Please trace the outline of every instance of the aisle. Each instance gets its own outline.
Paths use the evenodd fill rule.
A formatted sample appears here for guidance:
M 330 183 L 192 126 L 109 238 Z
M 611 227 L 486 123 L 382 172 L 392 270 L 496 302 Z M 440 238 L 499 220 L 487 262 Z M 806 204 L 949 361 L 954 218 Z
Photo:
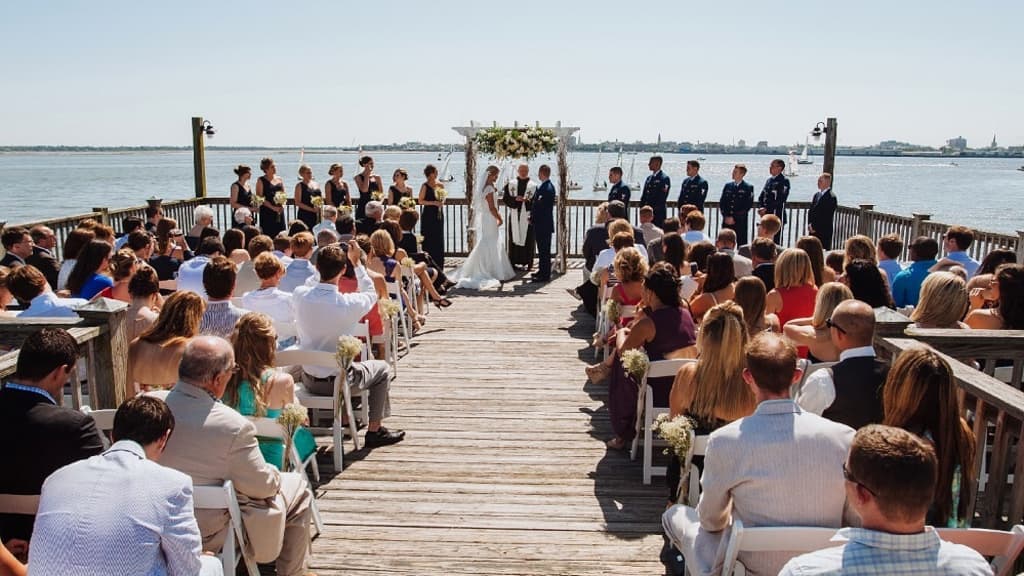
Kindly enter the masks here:
M 594 325 L 565 291 L 581 277 L 578 269 L 546 285 L 508 284 L 503 292 L 459 293 L 451 309 L 431 311 L 424 333 L 415 339 L 412 352 L 400 361 L 398 378 L 392 389 L 392 416 L 385 425 L 407 430 L 405 442 L 369 453 L 352 453 L 348 442 L 345 471 L 318 489 L 320 507 L 328 525 L 325 534 L 314 542 L 312 568 L 320 574 L 660 574 L 660 514 L 664 506 L 664 491 L 657 479 L 652 487 L 642 486 L 640 467 L 623 453 L 609 453 L 602 444 L 611 429 L 603 403 L 608 388 L 586 383 L 580 354 Z M 321 455 L 320 463 L 330 474 L 330 457 Z

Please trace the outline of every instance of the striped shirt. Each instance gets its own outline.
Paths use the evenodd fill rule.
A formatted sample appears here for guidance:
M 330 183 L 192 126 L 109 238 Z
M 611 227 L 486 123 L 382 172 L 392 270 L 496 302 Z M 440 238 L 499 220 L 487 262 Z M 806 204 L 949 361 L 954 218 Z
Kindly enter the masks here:
M 221 337 L 229 340 L 237 322 L 248 310 L 236 307 L 229 300 L 209 301 L 201 321 L 200 334 Z

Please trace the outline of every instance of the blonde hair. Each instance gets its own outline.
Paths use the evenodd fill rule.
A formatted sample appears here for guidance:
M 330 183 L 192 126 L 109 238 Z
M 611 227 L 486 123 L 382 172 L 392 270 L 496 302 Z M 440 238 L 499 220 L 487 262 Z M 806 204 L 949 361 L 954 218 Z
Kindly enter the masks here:
M 395 246 L 390 233 L 385 230 L 380 229 L 373 232 L 370 238 L 370 244 L 373 252 L 376 256 L 383 257 L 392 257 L 395 251 Z
M 618 251 L 615 256 L 613 263 L 614 276 L 622 282 L 642 282 L 648 270 L 647 258 L 646 260 L 635 247 L 625 247 Z
M 164 346 L 175 345 L 190 339 L 198 335 L 202 318 L 206 308 L 206 303 L 200 295 L 190 291 L 179 291 L 174 293 L 164 302 L 157 319 L 153 325 L 139 336 L 140 340 Z
M 382 220 L 388 220 L 397 222 L 401 216 L 402 212 L 402 208 L 396 205 L 392 205 L 387 207 L 384 211 L 383 215 Z
M 810 258 L 804 250 L 796 248 L 784 250 L 776 260 L 774 274 L 775 288 L 792 288 L 807 285 L 814 285 L 814 278 Z
M 285 268 L 279 259 L 271 252 L 262 252 L 253 259 L 253 267 L 259 280 L 266 280 L 280 273 L 284 272 Z
M 608 203 L 606 202 L 602 202 L 597 206 L 595 214 L 595 224 L 605 224 L 608 219 L 608 215 L 607 211 Z
M 113 281 L 118 281 L 128 279 L 132 274 L 132 270 L 137 261 L 137 257 L 133 251 L 127 248 L 123 248 L 117 252 L 110 258 L 109 264 L 112 274 Z
M 826 320 L 830 318 L 834 310 L 838 304 L 844 301 L 853 299 L 853 294 L 847 286 L 838 282 L 829 282 L 822 285 L 819 289 L 817 293 L 812 323 L 813 327 L 817 329 L 822 329 L 826 327 Z
M 236 324 L 231 337 L 236 363 L 240 369 L 233 376 L 226 388 L 224 395 L 228 405 L 235 407 L 239 406 L 240 397 L 239 390 L 243 381 L 247 381 L 253 389 L 255 402 L 255 416 L 262 417 L 266 415 L 267 405 L 266 399 L 267 395 L 262 377 L 263 373 L 273 366 L 276 347 L 276 335 L 271 318 L 263 313 L 249 312 L 241 317 Z
M 627 233 L 631 235 L 634 234 L 632 225 L 626 219 L 617 219 L 608 224 L 608 229 L 609 245 L 612 238 L 621 233 Z
M 290 239 L 290 248 L 294 257 L 303 258 L 308 258 L 312 253 L 315 243 L 313 235 L 309 232 L 304 231 L 294 235 Z
M 756 404 L 755 397 L 743 379 L 742 374 L 746 364 L 744 352 L 748 338 L 747 329 L 742 308 L 734 302 L 728 301 L 711 308 L 704 316 L 698 335 L 698 347 L 701 351 L 696 367 L 693 398 L 688 409 L 690 415 L 703 420 L 715 420 L 715 413 L 740 414 L 752 412 Z
M 918 305 L 914 309 L 910 317 L 913 322 L 934 328 L 956 328 L 966 313 L 969 305 L 968 293 L 965 281 L 958 275 L 948 272 L 934 272 L 927 276 L 921 286 Z
M 873 242 L 869 237 L 862 235 L 856 235 L 847 239 L 844 249 L 844 269 L 852 261 L 858 259 L 865 259 L 877 264 L 877 255 L 875 246 Z
M 763 331 L 768 327 L 765 321 L 766 303 L 766 289 L 762 280 L 754 276 L 741 277 L 735 284 L 733 300 L 743 311 L 749 335 Z

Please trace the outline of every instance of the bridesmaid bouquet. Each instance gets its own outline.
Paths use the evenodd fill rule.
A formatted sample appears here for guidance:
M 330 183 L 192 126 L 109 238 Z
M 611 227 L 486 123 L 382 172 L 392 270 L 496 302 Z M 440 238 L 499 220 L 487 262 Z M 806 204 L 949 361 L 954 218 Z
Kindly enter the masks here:
M 400 264 L 404 268 L 410 268 L 414 267 L 415 263 L 413 259 L 410 257 L 406 257 L 402 259 Z
M 286 443 L 281 470 L 285 470 L 289 455 L 291 454 L 294 435 L 299 428 L 307 420 L 307 409 L 300 404 L 290 403 L 285 405 L 276 420 L 286 431 Z
M 352 216 L 353 211 L 352 207 L 348 205 L 343 204 L 338 207 L 338 212 L 339 216 Z
M 287 196 L 285 192 L 281 191 L 274 194 L 273 200 L 274 204 L 282 207 L 286 204 L 287 200 Z
M 377 190 L 376 190 L 371 193 L 371 199 L 374 200 L 379 201 L 383 200 L 384 196 L 384 195 L 383 191 Z
M 442 202 L 442 203 L 446 201 L 447 195 L 447 191 L 443 186 L 439 186 L 435 191 L 435 195 L 438 201 Z
M 311 204 L 316 211 L 319 212 L 321 211 L 324 204 L 323 198 L 319 196 L 313 196 L 311 200 Z
M 622 353 L 621 360 L 622 365 L 627 374 L 637 383 L 642 382 L 650 363 L 649 359 L 645 351 L 641 349 L 632 349 Z
M 254 204 L 251 208 L 256 209 L 264 204 L 265 200 L 265 197 L 260 195 L 254 195 Z
M 415 209 L 417 205 L 416 199 L 409 197 L 403 197 L 399 200 L 398 204 L 403 210 L 408 209 Z

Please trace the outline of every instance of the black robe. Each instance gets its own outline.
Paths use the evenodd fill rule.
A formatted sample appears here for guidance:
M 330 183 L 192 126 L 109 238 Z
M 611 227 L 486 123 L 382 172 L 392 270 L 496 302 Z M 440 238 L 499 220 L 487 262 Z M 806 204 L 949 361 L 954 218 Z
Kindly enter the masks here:
M 528 227 L 524 246 L 514 245 L 512 234 L 512 227 L 506 222 L 508 255 L 513 266 L 524 266 L 528 271 L 532 266 L 536 247 L 534 237 L 534 231 L 532 223 Z M 530 209 L 530 201 L 516 201 L 516 196 L 524 196 L 530 181 L 517 178 L 517 189 L 515 193 L 511 193 L 509 183 L 504 187 L 502 201 L 508 208 L 510 212 L 514 210 L 518 211 L 521 218 L 528 218 Z

